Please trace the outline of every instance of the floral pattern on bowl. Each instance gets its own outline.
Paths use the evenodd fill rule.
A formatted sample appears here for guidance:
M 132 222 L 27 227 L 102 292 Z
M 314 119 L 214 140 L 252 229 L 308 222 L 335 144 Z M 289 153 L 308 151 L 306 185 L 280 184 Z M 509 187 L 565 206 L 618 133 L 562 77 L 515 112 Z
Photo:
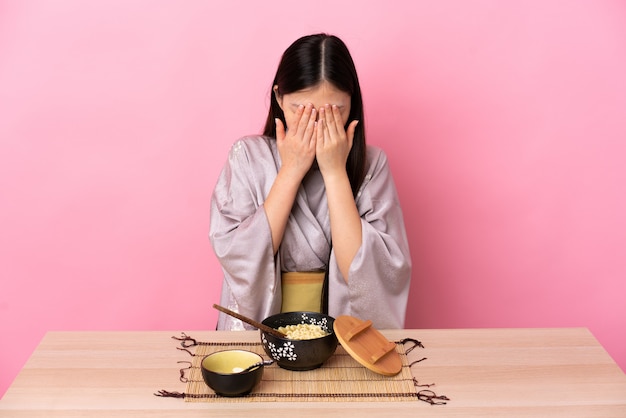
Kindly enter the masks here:
M 282 347 L 278 347 L 272 342 L 268 342 L 264 334 L 262 340 L 268 348 L 270 352 L 270 356 L 275 360 L 278 361 L 282 359 L 285 359 L 289 361 L 296 361 L 297 355 L 294 351 L 294 344 L 291 342 L 284 342 Z
M 301 314 L 301 319 L 300 323 L 303 324 L 307 324 L 320 326 L 324 331 L 328 333 L 329 331 L 328 325 L 328 321 L 327 317 L 323 317 L 319 319 L 314 317 L 309 317 L 309 315 L 306 311 Z

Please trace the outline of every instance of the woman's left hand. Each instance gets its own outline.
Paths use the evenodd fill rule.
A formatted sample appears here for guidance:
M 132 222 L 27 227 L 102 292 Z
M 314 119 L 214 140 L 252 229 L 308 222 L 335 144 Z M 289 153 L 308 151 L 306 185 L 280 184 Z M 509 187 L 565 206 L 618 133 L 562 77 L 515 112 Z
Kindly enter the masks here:
M 335 105 L 326 105 L 319 109 L 318 113 L 316 149 L 316 158 L 321 172 L 323 176 L 332 175 L 336 173 L 345 173 L 347 158 L 352 146 L 355 129 L 359 121 L 352 121 L 348 126 L 347 130 L 344 130 L 344 123 L 339 108 Z

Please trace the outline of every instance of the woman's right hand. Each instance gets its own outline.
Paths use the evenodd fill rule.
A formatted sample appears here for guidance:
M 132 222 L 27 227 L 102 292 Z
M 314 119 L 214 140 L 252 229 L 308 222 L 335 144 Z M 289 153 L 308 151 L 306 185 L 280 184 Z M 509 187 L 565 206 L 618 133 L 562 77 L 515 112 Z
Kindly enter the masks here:
M 317 113 L 312 104 L 305 106 L 299 105 L 291 120 L 287 120 L 287 130 L 280 119 L 276 119 L 276 136 L 277 146 L 281 162 L 281 166 L 272 186 L 264 202 L 265 211 L 270 227 L 274 255 L 277 252 L 282 240 L 287 222 L 299 187 L 305 175 L 312 165 L 315 158 L 316 148 L 316 119 Z
M 311 103 L 306 105 L 299 105 L 291 121 L 287 121 L 287 130 L 280 119 L 276 118 L 276 134 L 277 146 L 281 161 L 281 171 L 286 170 L 285 174 L 300 182 L 312 165 L 316 154 L 316 124 L 317 112 Z

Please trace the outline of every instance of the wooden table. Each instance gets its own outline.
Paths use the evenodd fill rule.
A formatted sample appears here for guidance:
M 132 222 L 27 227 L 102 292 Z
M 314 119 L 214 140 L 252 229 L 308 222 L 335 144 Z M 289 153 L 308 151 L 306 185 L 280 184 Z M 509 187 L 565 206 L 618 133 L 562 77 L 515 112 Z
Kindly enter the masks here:
M 310 402 L 292 403 L 256 402 L 243 404 L 186 402 L 182 399 L 157 397 L 153 394 L 161 389 L 184 392 L 186 386 L 178 380 L 180 366 L 177 361 L 185 359 L 177 348 L 180 343 L 170 338 L 181 332 L 51 332 L 46 335 L 0 402 L 0 417 L 22 418 L 31 417 L 204 417 L 275 417 L 279 416 L 318 417 L 398 417 L 405 416 L 428 417 L 494 417 L 626 417 L 626 376 L 588 330 L 583 328 L 561 329 L 506 329 L 404 330 L 382 331 L 391 341 L 411 337 L 421 340 L 426 348 L 413 350 L 412 355 L 428 358 L 411 369 L 421 383 L 437 383 L 432 389 L 451 398 L 447 405 L 433 406 L 423 402 Z M 258 341 L 258 331 L 236 332 L 195 331 L 186 333 L 200 341 Z

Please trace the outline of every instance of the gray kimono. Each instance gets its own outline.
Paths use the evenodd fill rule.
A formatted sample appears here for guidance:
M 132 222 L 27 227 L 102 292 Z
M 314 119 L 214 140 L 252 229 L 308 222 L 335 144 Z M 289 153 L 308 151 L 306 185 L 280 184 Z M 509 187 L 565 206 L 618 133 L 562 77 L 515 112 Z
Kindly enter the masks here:
M 325 270 L 329 264 L 329 312 L 330 316 L 350 315 L 365 320 L 370 318 L 378 329 L 403 328 L 411 274 L 411 261 L 401 208 L 386 156 L 382 150 L 372 146 L 367 147 L 366 176 L 356 198 L 356 204 L 361 218 L 362 232 L 362 244 L 350 266 L 348 284 L 343 278 L 330 247 L 331 235 L 327 199 L 321 172 L 314 166 L 305 177 L 297 194 L 279 251 L 274 256 L 270 229 L 263 205 L 281 165 L 275 139 L 261 136 L 250 136 L 238 140 L 230 150 L 228 160 L 219 177 L 212 196 L 210 219 L 210 240 L 224 273 L 220 305 L 260 321 L 281 310 L 281 271 L 306 271 Z M 221 330 L 247 329 L 248 325 L 220 312 L 217 328 Z

